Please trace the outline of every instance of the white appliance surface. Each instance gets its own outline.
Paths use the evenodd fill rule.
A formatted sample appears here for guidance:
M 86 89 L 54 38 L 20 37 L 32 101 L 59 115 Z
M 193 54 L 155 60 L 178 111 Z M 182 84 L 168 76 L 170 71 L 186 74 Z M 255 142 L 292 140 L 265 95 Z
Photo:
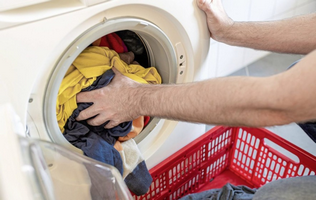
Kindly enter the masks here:
M 175 0 L 171 1 L 167 0 L 72 0 L 28 1 L 18 0 L 15 4 L 11 2 L 4 5 L 0 11 L 0 58 L 1 64 L 0 71 L 1 89 L 8 91 L 0 94 L 0 99 L 7 99 L 13 106 L 25 129 L 26 136 L 58 143 L 72 150 L 77 150 L 63 138 L 57 128 L 57 123 L 54 117 L 58 87 L 67 69 L 72 62 L 87 45 L 101 36 L 101 32 L 108 33 L 124 29 L 124 25 L 144 36 L 149 44 L 153 44 L 153 52 L 158 52 L 155 58 L 163 58 L 163 53 L 174 52 L 175 59 L 170 55 L 168 66 L 174 64 L 173 68 L 164 73 L 167 78 L 169 72 L 174 73 L 175 78 L 165 81 L 179 83 L 205 79 L 209 66 L 208 66 L 210 55 L 209 51 L 210 39 L 204 13 L 198 9 L 195 0 L 187 1 Z M 148 168 L 151 168 L 205 132 L 205 126 L 201 124 L 195 124 L 158 119 L 149 134 L 138 142 L 139 147 L 147 163 Z M 156 59 L 158 71 L 163 64 L 163 59 Z M 168 141 L 169 136 L 180 140 Z M 160 47 L 160 43 L 167 44 Z

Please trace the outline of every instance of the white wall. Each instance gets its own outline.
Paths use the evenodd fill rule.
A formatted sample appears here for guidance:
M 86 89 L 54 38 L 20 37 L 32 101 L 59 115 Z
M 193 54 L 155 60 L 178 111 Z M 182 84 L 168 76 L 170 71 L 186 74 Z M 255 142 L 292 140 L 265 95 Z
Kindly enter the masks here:
M 316 0 L 222 0 L 225 10 L 232 19 L 236 21 L 263 21 L 287 18 L 293 16 L 312 12 L 316 12 Z M 231 46 L 211 40 L 210 52 L 211 56 L 211 67 L 209 73 L 210 77 L 219 77 L 228 75 L 270 53 L 266 51 L 261 51 L 239 47 Z

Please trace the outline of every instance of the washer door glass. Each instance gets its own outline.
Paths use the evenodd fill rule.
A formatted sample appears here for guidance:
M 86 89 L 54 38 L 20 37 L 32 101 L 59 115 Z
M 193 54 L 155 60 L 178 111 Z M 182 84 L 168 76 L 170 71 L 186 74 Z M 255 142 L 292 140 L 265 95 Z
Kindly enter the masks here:
M 20 120 L 13 109 L 10 105 L 0 105 L 0 125 L 1 129 L 0 136 L 0 156 L 1 160 L 0 165 L 0 182 L 3 184 L 0 189 L 0 196 L 4 199 L 47 200 L 63 200 L 76 199 L 80 200 L 99 199 L 115 199 L 119 200 L 124 199 L 132 199 L 131 195 L 118 170 L 112 166 L 99 162 L 69 150 L 59 145 L 44 141 L 22 137 L 24 131 Z
M 34 167 L 35 170 L 36 180 L 46 198 L 44 199 L 56 199 L 63 200 L 75 199 L 79 200 L 98 199 L 115 199 L 119 200 L 124 199 L 133 199 L 118 170 L 112 166 L 101 163 L 94 160 L 68 150 L 61 146 L 51 143 L 42 141 L 32 140 L 28 138 L 20 138 L 20 140 L 24 154 L 31 155 L 28 157 L 24 155 L 25 162 Z

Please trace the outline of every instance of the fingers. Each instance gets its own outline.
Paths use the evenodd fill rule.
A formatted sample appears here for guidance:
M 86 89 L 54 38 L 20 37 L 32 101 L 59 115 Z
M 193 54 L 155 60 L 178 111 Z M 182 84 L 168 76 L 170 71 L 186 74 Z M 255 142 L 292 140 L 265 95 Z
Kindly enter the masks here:
M 80 121 L 88 119 L 95 116 L 99 114 L 99 111 L 96 109 L 93 108 L 96 106 L 92 105 L 91 106 L 81 111 L 76 119 L 78 121 Z
M 115 120 L 111 120 L 110 122 L 109 120 L 109 124 L 108 122 L 104 127 L 104 128 L 109 129 L 119 125 L 119 123 L 114 121 Z
M 110 120 L 108 116 L 106 116 L 104 112 L 102 113 L 100 113 L 96 108 L 95 110 L 94 105 L 91 106 L 81 111 L 76 119 L 77 121 L 87 120 L 88 125 L 95 126 L 99 126 L 103 124 L 105 122 L 109 121 L 104 128 L 110 129 L 118 125 L 119 125 L 119 123 L 113 120 L 114 121 Z M 91 119 L 90 119 L 89 118 L 93 118 Z
M 109 120 L 104 113 L 101 113 L 99 114 L 95 117 L 87 121 L 88 124 L 92 126 L 99 126 L 106 122 L 106 121 L 110 121 Z
M 118 75 L 122 75 L 122 73 L 117 69 L 113 66 L 112 69 L 116 76 Z
M 205 12 L 208 10 L 210 10 L 210 6 L 212 2 L 212 0 L 208 1 L 209 0 L 197 0 L 197 4 L 199 8 Z
M 76 99 L 77 103 L 83 103 L 92 102 L 94 91 L 89 91 L 85 92 L 81 92 L 76 95 Z
M 75 119 L 78 121 L 87 120 L 87 121 L 88 124 L 92 126 L 99 126 L 103 124 L 104 122 L 109 121 L 104 128 L 105 128 L 109 129 L 114 127 L 118 125 L 120 123 L 113 122 L 115 121 L 110 121 L 108 117 L 103 113 L 100 113 L 93 108 L 93 105 L 92 105 L 79 113 L 78 117 Z M 88 118 L 93 118 L 91 119 Z M 88 120 L 86 119 L 90 119 Z

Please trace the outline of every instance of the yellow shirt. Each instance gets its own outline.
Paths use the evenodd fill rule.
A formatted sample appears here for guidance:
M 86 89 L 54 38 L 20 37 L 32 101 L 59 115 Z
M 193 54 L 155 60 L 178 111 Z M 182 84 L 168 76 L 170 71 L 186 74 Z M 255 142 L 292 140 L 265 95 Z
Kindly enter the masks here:
M 111 50 L 106 47 L 91 46 L 85 49 L 74 61 L 66 73 L 62 82 L 60 86 L 57 98 L 56 107 L 56 114 L 59 127 L 62 133 L 64 129 L 65 124 L 74 111 L 77 107 L 76 96 L 81 90 L 91 85 L 95 81 L 97 77 L 102 75 L 105 72 L 110 69 L 114 66 L 117 69 L 124 75 L 140 83 L 161 84 L 161 78 L 155 67 L 145 68 L 139 65 L 135 64 L 131 64 L 129 65 L 122 61 L 119 56 L 115 51 Z

